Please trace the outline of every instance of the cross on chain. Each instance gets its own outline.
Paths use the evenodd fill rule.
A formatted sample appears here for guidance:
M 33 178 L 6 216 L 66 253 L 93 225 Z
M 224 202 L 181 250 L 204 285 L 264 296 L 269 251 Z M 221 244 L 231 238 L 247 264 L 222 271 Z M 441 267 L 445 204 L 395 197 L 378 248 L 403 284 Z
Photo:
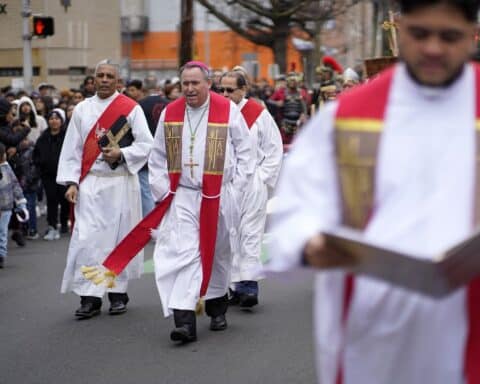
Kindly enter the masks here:
M 199 164 L 198 163 L 194 163 L 193 157 L 194 143 L 195 139 L 195 135 L 191 135 L 190 140 L 190 144 L 189 148 L 190 154 L 190 161 L 189 163 L 185 163 L 184 165 L 190 167 L 191 178 L 195 177 L 194 176 L 194 172 L 193 174 L 194 168 L 192 167 L 199 166 Z

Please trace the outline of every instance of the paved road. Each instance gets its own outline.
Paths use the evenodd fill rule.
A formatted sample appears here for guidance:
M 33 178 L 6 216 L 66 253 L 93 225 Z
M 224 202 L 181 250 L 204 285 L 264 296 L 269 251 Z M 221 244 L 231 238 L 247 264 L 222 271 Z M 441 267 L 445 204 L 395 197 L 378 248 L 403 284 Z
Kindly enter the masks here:
M 78 298 L 72 294 L 60 295 L 59 289 L 68 243 L 68 236 L 58 241 L 50 242 L 40 240 L 30 241 L 25 248 L 18 248 L 12 241 L 6 268 L 0 272 L 0 384 L 87 384 L 136 383 L 197 384 L 251 384 L 314 383 L 311 326 L 312 277 L 307 274 L 267 280 L 261 284 L 261 304 L 252 312 L 244 312 L 232 307 L 228 313 L 229 328 L 224 332 L 214 333 L 208 330 L 208 318 L 203 317 L 198 320 L 198 342 L 184 346 L 176 346 L 168 340 L 173 320 L 163 318 L 152 273 L 132 283 L 129 290 L 131 300 L 128 311 L 124 316 L 112 317 L 107 315 L 108 303 L 104 304 L 102 315 L 87 321 L 77 321 L 72 314 L 78 305 Z M 150 245 L 145 258 L 151 258 L 152 250 Z

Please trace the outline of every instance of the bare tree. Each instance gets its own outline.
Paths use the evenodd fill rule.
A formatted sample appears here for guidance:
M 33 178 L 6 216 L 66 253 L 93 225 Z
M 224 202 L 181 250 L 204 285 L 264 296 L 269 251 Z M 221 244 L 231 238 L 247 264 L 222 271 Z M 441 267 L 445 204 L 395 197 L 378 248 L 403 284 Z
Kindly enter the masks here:
M 268 47 L 273 51 L 275 61 L 282 72 L 286 71 L 286 64 L 287 43 L 293 27 L 299 28 L 308 33 L 311 37 L 315 36 L 318 30 L 318 25 L 343 13 L 352 5 L 362 0 L 227 0 L 196 0 L 210 12 L 231 29 L 243 37 L 256 44 Z

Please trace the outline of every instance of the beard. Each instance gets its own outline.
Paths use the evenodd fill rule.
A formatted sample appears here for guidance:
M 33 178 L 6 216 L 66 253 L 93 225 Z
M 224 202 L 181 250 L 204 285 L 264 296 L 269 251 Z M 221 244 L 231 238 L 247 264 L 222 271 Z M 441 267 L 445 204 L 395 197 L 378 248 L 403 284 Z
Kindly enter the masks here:
M 408 73 L 414 82 L 418 84 L 418 85 L 436 88 L 446 88 L 453 84 L 463 73 L 465 67 L 465 63 L 463 64 L 450 75 L 447 79 L 440 83 L 431 83 L 421 80 L 415 73 L 411 65 L 404 60 Z

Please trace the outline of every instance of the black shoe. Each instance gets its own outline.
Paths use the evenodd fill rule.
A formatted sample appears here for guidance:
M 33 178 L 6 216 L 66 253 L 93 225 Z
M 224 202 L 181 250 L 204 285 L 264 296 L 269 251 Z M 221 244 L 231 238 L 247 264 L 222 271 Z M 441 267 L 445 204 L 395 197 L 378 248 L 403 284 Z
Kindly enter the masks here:
M 239 304 L 241 308 L 250 308 L 258 304 L 258 297 L 256 294 L 252 293 L 247 293 L 249 294 L 241 294 L 239 298 Z
M 100 307 L 96 306 L 94 303 L 90 302 L 85 302 L 81 304 L 80 308 L 77 309 L 74 315 L 80 319 L 88 319 L 100 314 Z
M 11 239 L 15 241 L 16 242 L 18 246 L 22 247 L 26 245 L 25 239 L 22 233 L 18 231 L 17 231 L 12 234 Z
M 108 294 L 108 298 L 111 304 L 109 311 L 110 316 L 111 315 L 117 315 L 125 313 L 127 310 L 127 303 L 129 302 L 129 298 L 127 293 L 121 293 L 109 292 Z
M 112 315 L 117 315 L 125 313 L 127 311 L 127 307 L 125 303 L 121 301 L 114 301 L 116 302 L 112 302 L 110 307 L 109 310 L 109 314 Z
M 191 333 L 189 327 L 186 325 L 182 325 L 184 326 L 174 328 L 172 331 L 170 335 L 170 339 L 173 341 L 179 341 L 183 343 L 187 343 L 196 341 L 197 339 L 195 334 Z
M 230 306 L 234 306 L 240 304 L 240 298 L 237 292 L 229 288 L 228 301 L 228 305 Z
M 224 330 L 227 328 L 227 324 L 225 315 L 218 315 L 220 316 L 213 317 L 211 318 L 210 329 L 210 330 L 215 331 L 219 331 Z
M 4 257 L 0 257 L 0 269 L 3 269 L 4 267 Z

